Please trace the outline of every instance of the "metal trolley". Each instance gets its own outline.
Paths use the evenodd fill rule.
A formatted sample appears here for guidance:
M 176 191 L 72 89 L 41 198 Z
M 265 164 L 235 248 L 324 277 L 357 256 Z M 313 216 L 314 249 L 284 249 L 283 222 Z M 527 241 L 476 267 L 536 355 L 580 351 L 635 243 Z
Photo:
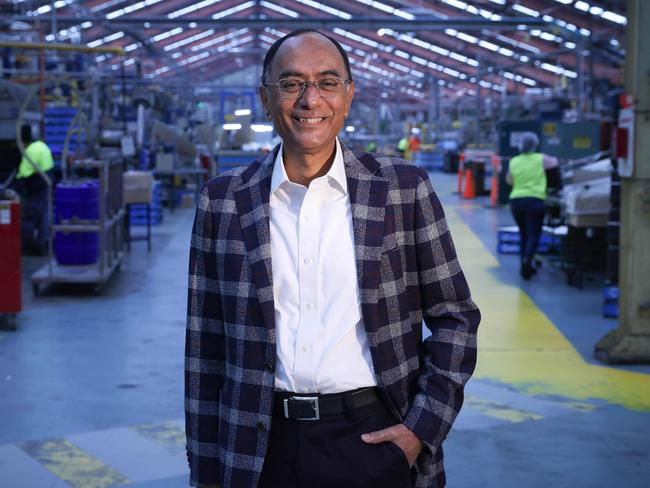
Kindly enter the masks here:
M 122 185 L 123 164 L 120 159 L 110 160 L 97 160 L 87 159 L 76 161 L 73 166 L 73 171 L 92 173 L 96 173 L 99 184 L 99 218 L 95 221 L 79 221 L 69 220 L 50 224 L 48 262 L 44 266 L 32 274 L 31 279 L 34 296 L 39 296 L 41 285 L 53 283 L 69 283 L 94 285 L 94 293 L 99 293 L 103 286 L 122 263 L 125 240 L 125 213 Z M 99 237 L 99 247 L 98 258 L 95 263 L 86 265 L 60 265 L 53 254 L 52 237 L 57 232 L 97 232 Z

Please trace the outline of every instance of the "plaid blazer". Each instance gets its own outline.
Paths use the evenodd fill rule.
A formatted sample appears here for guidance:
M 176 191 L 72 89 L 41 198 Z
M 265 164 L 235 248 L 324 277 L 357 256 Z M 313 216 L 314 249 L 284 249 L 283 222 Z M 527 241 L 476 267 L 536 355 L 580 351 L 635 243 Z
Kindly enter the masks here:
M 414 487 L 439 487 L 445 484 L 441 446 L 463 402 L 463 387 L 476 367 L 476 333 L 480 317 L 459 264 L 441 206 L 425 171 L 398 159 L 352 151 L 342 144 L 353 222 L 357 271 L 363 317 L 380 395 L 398 422 L 403 422 L 424 442 L 424 448 L 415 465 Z M 203 188 L 196 212 L 190 248 L 188 313 L 186 337 L 185 392 L 187 450 L 191 485 L 216 485 L 225 488 L 255 488 L 263 465 L 272 419 L 275 349 L 274 299 L 283 299 L 273 295 L 269 217 L 270 184 L 277 147 L 266 158 L 215 177 Z M 422 341 L 422 319 L 433 335 Z

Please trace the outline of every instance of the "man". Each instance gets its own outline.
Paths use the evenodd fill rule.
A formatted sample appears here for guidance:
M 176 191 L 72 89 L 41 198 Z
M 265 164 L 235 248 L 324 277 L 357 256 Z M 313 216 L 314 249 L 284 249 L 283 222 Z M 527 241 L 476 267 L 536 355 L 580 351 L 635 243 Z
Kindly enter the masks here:
M 541 236 L 545 211 L 545 202 L 547 191 L 547 177 L 546 172 L 558 167 L 558 159 L 535 151 L 539 143 L 539 137 L 534 132 L 525 132 L 522 136 L 519 146 L 520 154 L 510 160 L 506 180 L 513 187 L 509 197 L 510 201 L 511 212 L 519 228 L 520 242 L 520 275 L 526 280 L 530 280 L 537 270 L 533 264 Z
M 21 231 L 23 247 L 26 252 L 33 254 L 41 255 L 46 251 L 49 227 L 47 184 L 41 173 L 45 174 L 50 178 L 52 177 L 53 159 L 50 149 L 43 141 L 33 139 L 30 125 L 22 125 L 21 130 L 21 137 L 25 147 L 24 153 L 19 165 L 14 186 L 23 198 L 23 214 L 21 224 Z
M 252 487 L 439 487 L 445 485 L 441 446 L 463 402 L 463 386 L 473 371 L 476 359 L 476 330 L 480 318 L 459 265 L 441 208 L 425 172 L 403 161 L 350 150 L 336 139 L 351 106 L 355 88 L 346 54 L 335 40 L 313 30 L 293 31 L 272 46 L 265 57 L 260 94 L 265 110 L 283 141 L 264 159 L 214 178 L 205 186 L 197 209 L 191 245 L 186 364 L 186 423 L 188 456 L 193 486 Z M 422 319 L 433 334 L 422 342 Z

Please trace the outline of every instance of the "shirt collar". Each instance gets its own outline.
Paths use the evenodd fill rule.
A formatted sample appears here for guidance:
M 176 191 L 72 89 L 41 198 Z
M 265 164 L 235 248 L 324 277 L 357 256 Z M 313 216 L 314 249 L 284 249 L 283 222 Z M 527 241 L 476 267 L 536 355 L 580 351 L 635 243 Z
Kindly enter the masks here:
M 336 151 L 334 159 L 330 168 L 326 175 L 329 181 L 334 181 L 342 193 L 346 196 L 348 189 L 343 157 L 343 152 L 338 137 L 335 140 L 336 146 Z M 276 156 L 273 170 L 270 190 L 272 195 L 283 183 L 290 181 L 287 175 L 282 154 L 283 152 L 283 144 L 282 142 Z

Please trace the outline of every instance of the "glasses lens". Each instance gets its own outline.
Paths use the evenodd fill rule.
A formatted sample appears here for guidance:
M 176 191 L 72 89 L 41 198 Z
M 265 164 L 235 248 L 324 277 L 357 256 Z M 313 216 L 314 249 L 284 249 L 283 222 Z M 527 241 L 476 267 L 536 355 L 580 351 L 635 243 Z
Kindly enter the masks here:
M 291 95 L 297 96 L 302 90 L 303 84 L 302 82 L 295 80 L 281 80 L 278 82 L 278 86 L 282 94 Z
M 340 93 L 345 82 L 337 77 L 328 77 L 313 81 L 303 81 L 291 79 L 280 80 L 277 85 L 283 98 L 295 99 L 302 95 L 306 89 L 307 85 L 312 84 L 316 87 L 321 97 L 331 97 Z
M 317 82 L 318 89 L 322 96 L 331 96 L 337 94 L 340 90 L 343 84 L 342 80 L 333 77 L 331 78 L 323 78 Z

